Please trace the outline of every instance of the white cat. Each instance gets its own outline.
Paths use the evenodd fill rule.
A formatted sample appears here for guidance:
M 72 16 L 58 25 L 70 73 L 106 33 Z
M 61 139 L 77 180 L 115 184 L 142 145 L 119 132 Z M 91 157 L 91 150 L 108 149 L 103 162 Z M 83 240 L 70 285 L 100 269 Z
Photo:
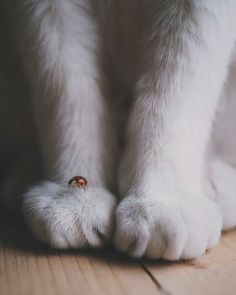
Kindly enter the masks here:
M 236 226 L 236 139 L 234 135 L 236 123 L 236 68 L 234 51 L 236 36 L 236 0 L 186 0 L 180 1 L 166 0 L 128 1 L 114 0 L 45 0 L 39 1 L 23 0 L 15 6 L 14 1 L 5 1 L 8 13 L 13 15 L 15 29 L 24 67 L 28 78 L 44 163 L 46 181 L 30 188 L 23 198 L 23 213 L 28 225 L 39 239 L 57 248 L 79 248 L 87 246 L 100 247 L 112 238 L 118 249 L 135 257 L 165 258 L 171 260 L 195 258 L 217 244 L 222 231 Z M 67 187 L 68 180 L 77 174 L 88 178 L 89 184 L 87 190 Z M 120 148 L 119 137 L 126 133 L 124 144 Z M 123 124 L 123 115 L 128 118 L 127 125 Z M 129 115 L 124 114 L 130 104 Z M 122 199 L 119 205 L 117 195 Z

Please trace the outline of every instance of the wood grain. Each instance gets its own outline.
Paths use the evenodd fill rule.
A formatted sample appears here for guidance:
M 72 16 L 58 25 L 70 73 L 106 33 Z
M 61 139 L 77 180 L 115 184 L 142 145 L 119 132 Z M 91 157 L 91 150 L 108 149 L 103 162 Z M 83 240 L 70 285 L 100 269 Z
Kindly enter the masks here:
M 236 295 L 236 230 L 228 233 L 224 234 L 219 245 L 200 258 L 191 262 L 185 263 L 163 263 L 161 264 L 149 263 L 144 264 L 168 294 L 182 295 L 196 295 L 200 294 L 215 295 Z
M 171 263 L 159 261 L 154 262 L 143 260 L 141 262 L 135 261 L 110 249 L 95 251 L 58 251 L 46 248 L 38 243 L 24 227 L 20 222 L 14 223 L 9 218 L 0 216 L 0 294 L 7 295 L 57 294 L 61 295 L 66 294 L 100 294 L 115 295 L 126 294 L 137 295 L 147 294 L 195 295 L 199 294 L 216 295 L 236 295 L 236 231 L 229 232 L 223 236 L 219 245 L 200 258 L 191 262 Z
M 20 294 L 24 295 L 45 294 L 55 295 L 72 294 L 99 294 L 116 295 L 125 294 L 161 294 L 149 276 L 138 262 L 121 255 L 113 250 L 109 249 L 97 251 L 58 251 L 46 248 L 38 244 L 26 230 L 21 226 L 13 224 L 5 218 L 0 217 L 0 294 L 7 295 L 16 295 Z

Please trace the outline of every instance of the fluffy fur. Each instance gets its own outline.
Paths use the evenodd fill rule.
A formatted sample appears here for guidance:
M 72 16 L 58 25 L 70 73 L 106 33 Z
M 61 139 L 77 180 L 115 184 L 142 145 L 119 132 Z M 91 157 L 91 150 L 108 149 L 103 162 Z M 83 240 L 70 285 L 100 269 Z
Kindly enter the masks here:
M 44 165 L 44 176 L 48 181 L 31 188 L 23 195 L 22 208 L 27 223 L 37 237 L 55 248 L 78 248 L 90 246 L 100 246 L 113 237 L 117 248 L 135 257 L 163 258 L 172 260 L 193 258 L 203 254 L 206 250 L 217 244 L 222 230 L 230 229 L 236 226 L 236 142 L 234 137 L 236 108 L 234 51 L 236 35 L 236 1 L 230 0 L 134 1 L 50 0 L 36 1 L 24 0 L 16 6 L 14 1 L 5 1 L 6 15 L 14 20 L 13 28 L 19 48 L 22 63 L 28 80 Z M 66 182 L 74 175 L 84 175 L 89 181 L 89 188 L 85 191 L 67 187 Z M 118 201 L 116 195 L 122 200 L 116 209 Z

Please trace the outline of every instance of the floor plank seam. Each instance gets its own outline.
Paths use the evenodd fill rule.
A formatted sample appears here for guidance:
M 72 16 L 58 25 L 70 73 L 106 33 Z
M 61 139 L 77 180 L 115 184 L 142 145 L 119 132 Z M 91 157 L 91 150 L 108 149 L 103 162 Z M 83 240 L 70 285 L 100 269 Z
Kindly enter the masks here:
M 166 295 L 173 295 L 173 294 L 166 290 L 165 289 L 160 283 L 153 275 L 150 271 L 142 261 L 139 262 L 139 263 L 142 268 L 149 277 L 153 282 L 158 290 L 159 291 L 158 294 L 161 292 L 161 294 Z

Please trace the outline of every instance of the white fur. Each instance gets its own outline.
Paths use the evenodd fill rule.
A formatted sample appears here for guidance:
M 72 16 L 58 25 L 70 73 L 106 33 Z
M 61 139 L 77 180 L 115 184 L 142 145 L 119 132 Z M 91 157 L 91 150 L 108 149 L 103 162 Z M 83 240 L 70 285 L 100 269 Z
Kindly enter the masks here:
M 198 199 L 191 198 L 187 195 L 159 195 L 152 198 L 150 196 L 138 197 L 135 195 L 127 197 L 120 203 L 116 212 L 118 228 L 116 232 L 115 239 L 116 244 L 119 249 L 126 252 L 135 257 L 140 257 L 144 255 L 152 259 L 163 258 L 171 260 L 186 259 L 194 258 L 203 254 L 205 250 L 215 246 L 219 240 L 222 223 L 220 214 L 216 205 L 212 201 L 199 197 Z
M 233 229 L 236 225 L 236 151 L 236 140 L 235 136 L 236 116 L 236 70 L 235 55 L 236 51 L 234 50 L 226 84 L 219 104 L 211 141 L 208 153 L 208 173 L 212 190 L 211 196 L 217 201 L 223 220 L 223 230 Z
M 218 207 L 211 201 L 207 199 L 205 188 L 206 166 L 205 154 L 217 105 L 227 73 L 227 69 L 234 46 L 236 32 L 232 11 L 236 11 L 236 4 L 231 1 L 223 4 L 218 1 L 191 1 L 192 6 L 184 12 L 184 2 L 173 4 L 174 12 L 172 17 L 163 18 L 163 14 L 172 12 L 164 11 L 153 20 L 149 20 L 154 28 L 157 22 L 151 41 L 145 40 L 149 47 L 144 58 L 143 69 L 136 87 L 136 100 L 133 107 L 129 124 L 128 135 L 128 142 L 122 162 L 120 173 L 120 191 L 125 198 L 118 207 L 116 214 L 117 220 L 115 240 L 118 248 L 138 257 L 145 255 L 155 258 L 161 257 L 169 259 L 190 258 L 197 257 L 218 241 L 222 227 L 222 223 Z M 166 31 L 161 31 L 166 26 Z M 181 14 L 178 19 L 177 13 Z
M 109 110 L 107 84 L 101 62 L 100 57 L 102 53 L 100 29 L 96 22 L 95 12 L 90 2 L 83 0 L 59 0 L 34 2 L 26 0 L 17 6 L 19 18 L 18 22 L 19 30 L 18 37 L 24 66 L 31 85 L 31 92 L 44 163 L 46 177 L 53 181 L 29 190 L 23 201 L 23 209 L 27 222 L 32 229 L 36 236 L 56 247 L 64 248 L 69 247 L 82 247 L 86 244 L 96 246 L 101 245 L 96 230 L 106 237 L 112 230 L 114 222 L 110 219 L 115 205 L 114 197 L 109 191 L 114 188 L 115 172 L 115 162 L 111 159 L 117 155 L 117 141 L 114 137 L 114 118 Z M 69 179 L 76 175 L 81 175 L 87 178 L 89 182 L 89 189 L 84 192 L 64 188 Z
M 234 228 L 236 225 L 236 197 L 235 199 L 236 191 L 236 169 L 219 158 L 212 160 L 211 165 L 211 183 L 213 187 L 214 197 L 218 204 L 222 218 L 223 222 L 223 229 L 228 230 Z
M 104 189 L 89 188 L 85 190 L 76 188 L 70 188 L 65 185 L 61 185 L 51 182 L 45 182 L 38 186 L 31 189 L 25 196 L 23 204 L 23 208 L 24 214 L 29 226 L 40 240 L 57 248 L 77 248 L 88 247 L 89 245 L 99 247 L 110 240 L 114 221 L 113 216 L 116 204 L 116 200 L 114 196 Z
M 218 242 L 221 230 L 236 226 L 236 209 L 235 168 L 229 165 L 235 163 L 236 142 L 228 137 L 226 147 L 220 149 L 223 131 L 227 128 L 232 136 L 234 130 L 231 119 L 236 113 L 232 110 L 227 112 L 228 116 L 227 124 L 215 124 L 213 139 L 210 144 L 212 127 L 221 93 L 225 83 L 235 44 L 236 34 L 235 24 L 236 2 L 231 0 L 138 1 L 134 0 L 124 1 L 49 0 L 37 1 L 24 0 L 18 8 L 18 35 L 23 63 L 31 86 L 31 92 L 47 178 L 51 180 L 30 189 L 23 199 L 23 211 L 28 224 L 39 239 L 59 248 L 93 246 L 99 246 L 110 237 L 116 216 L 115 243 L 118 249 L 136 257 L 144 255 L 152 258 L 185 259 L 197 257 Z M 125 103 L 129 104 L 127 97 L 133 98 L 128 124 L 125 147 L 121 160 L 118 184 L 122 200 L 114 214 L 116 202 L 111 192 L 115 187 L 118 152 L 118 132 L 116 118 L 111 106 L 116 107 L 117 90 Z M 71 189 L 65 186 L 68 179 L 75 175 L 87 176 L 89 183 L 88 190 Z M 233 91 L 225 91 L 224 98 L 235 96 Z M 215 120 L 222 122 L 222 116 L 218 115 Z

